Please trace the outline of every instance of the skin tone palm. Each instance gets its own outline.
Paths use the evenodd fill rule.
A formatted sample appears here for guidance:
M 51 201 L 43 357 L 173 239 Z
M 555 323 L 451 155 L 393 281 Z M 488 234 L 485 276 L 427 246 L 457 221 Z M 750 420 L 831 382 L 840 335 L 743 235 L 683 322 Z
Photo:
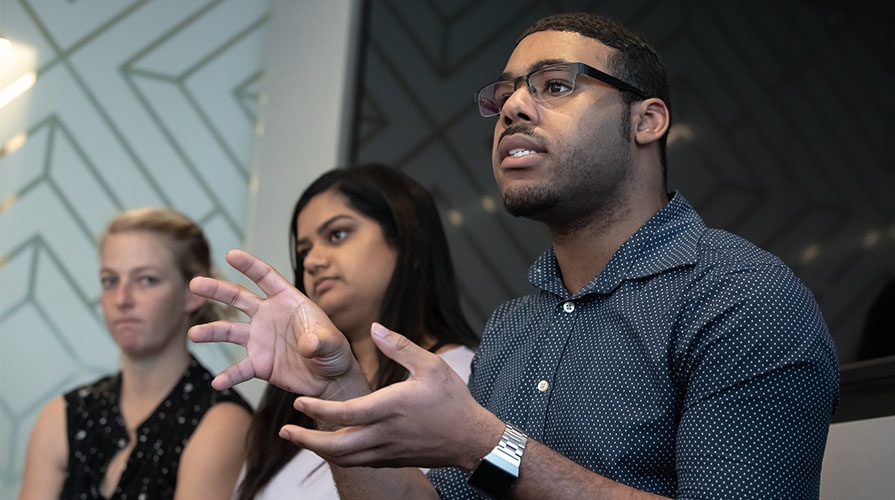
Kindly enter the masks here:
M 466 388 L 439 359 L 377 324 L 372 329 L 372 339 L 381 351 L 410 370 L 410 379 L 355 399 L 367 392 L 358 368 L 324 316 L 265 263 L 243 252 L 233 251 L 227 256 L 231 264 L 258 284 L 268 297 L 260 298 L 232 284 L 197 278 L 190 287 L 197 294 L 237 305 L 251 316 L 251 323 L 193 327 L 191 337 L 198 341 L 231 341 L 247 347 L 248 357 L 215 380 L 221 388 L 257 375 L 287 384 L 285 388 L 310 396 L 297 399 L 296 408 L 330 426 L 318 431 L 285 425 L 280 436 L 314 451 L 335 464 L 346 466 L 457 466 L 471 471 L 497 443 L 505 425 L 473 399 Z M 548 225 L 557 258 L 567 290 L 577 291 L 600 271 L 620 245 L 668 201 L 663 185 L 658 142 L 669 126 L 669 113 L 663 101 L 652 98 L 625 105 L 618 90 L 581 76 L 572 95 L 552 101 L 537 103 L 523 86 L 507 99 L 495 127 L 493 159 L 494 176 L 509 208 Z M 589 471 L 531 439 L 521 464 L 520 478 L 512 490 L 514 498 L 573 498 L 585 494 L 590 498 L 655 498 Z M 605 71 L 612 49 L 592 39 L 574 33 L 545 31 L 528 35 L 515 49 L 503 72 L 510 77 L 519 77 L 548 62 L 582 62 Z M 344 498 L 438 497 L 418 469 L 378 470 L 334 467 L 333 472 Z M 296 347 L 292 351 L 270 350 L 274 343 Z M 628 131 L 622 134 L 625 113 L 631 124 Z
M 109 234 L 102 248 L 100 278 L 102 288 L 101 303 L 107 328 L 121 352 L 122 380 L 120 408 L 129 437 L 129 445 L 117 453 L 110 462 L 100 492 L 107 497 L 114 492 L 136 440 L 136 429 L 157 407 L 178 381 L 189 363 L 185 332 L 189 323 L 190 313 L 201 306 L 205 299 L 192 294 L 177 268 L 164 236 L 142 231 Z M 224 403 L 209 409 L 182 454 L 175 498 L 228 498 L 231 487 L 226 478 L 236 478 L 243 456 L 242 438 L 249 423 L 249 414 L 236 404 Z M 39 416 L 29 443 L 20 499 L 58 498 L 64 481 L 68 458 L 64 399 L 60 396 L 49 403 Z M 210 486 L 204 480 L 208 473 L 223 479 Z

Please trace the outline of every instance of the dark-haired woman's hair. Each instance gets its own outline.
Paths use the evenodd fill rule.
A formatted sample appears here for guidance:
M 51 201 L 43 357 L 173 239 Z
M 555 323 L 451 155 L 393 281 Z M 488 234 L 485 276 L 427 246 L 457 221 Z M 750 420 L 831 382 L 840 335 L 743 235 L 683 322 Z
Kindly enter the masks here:
M 368 164 L 352 168 L 336 169 L 325 173 L 307 188 L 296 203 L 289 228 L 289 240 L 295 286 L 304 293 L 302 260 L 297 256 L 297 221 L 302 209 L 317 195 L 332 190 L 344 196 L 351 208 L 377 222 L 382 229 L 386 240 L 398 253 L 395 268 L 381 304 L 378 321 L 418 344 L 428 337 L 437 343 L 429 349 L 433 352 L 448 344 L 457 344 L 475 348 L 479 339 L 468 323 L 460 305 L 459 293 L 446 237 L 436 205 L 428 191 L 408 176 L 395 169 L 380 164 Z M 278 437 L 278 428 L 287 423 L 314 429 L 314 421 L 291 407 L 297 395 L 269 385 L 255 413 L 249 433 L 246 473 L 237 498 L 252 499 L 301 449 Z M 379 370 L 372 382 L 374 389 L 404 380 L 408 376 L 407 370 L 379 352 Z

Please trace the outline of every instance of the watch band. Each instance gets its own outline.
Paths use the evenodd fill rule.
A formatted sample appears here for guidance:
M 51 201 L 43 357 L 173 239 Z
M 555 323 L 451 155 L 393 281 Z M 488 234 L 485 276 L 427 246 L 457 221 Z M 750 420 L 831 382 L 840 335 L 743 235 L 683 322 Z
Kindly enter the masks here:
M 468 479 L 468 484 L 490 498 L 497 499 L 505 497 L 519 476 L 519 472 L 522 455 L 525 449 L 528 437 L 523 431 L 512 424 L 506 422 L 506 427 L 498 445 L 487 455 L 483 458 L 480 464 Z

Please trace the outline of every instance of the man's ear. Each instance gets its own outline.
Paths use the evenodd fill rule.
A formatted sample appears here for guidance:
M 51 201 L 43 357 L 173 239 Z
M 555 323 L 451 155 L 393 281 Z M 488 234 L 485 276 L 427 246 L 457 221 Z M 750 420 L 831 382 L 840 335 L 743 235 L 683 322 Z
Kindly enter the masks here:
M 643 101 L 636 103 L 632 106 L 633 115 L 632 122 L 635 134 L 635 139 L 638 145 L 645 145 L 659 140 L 667 131 L 670 125 L 670 113 L 666 105 L 661 99 L 655 98 L 650 98 Z

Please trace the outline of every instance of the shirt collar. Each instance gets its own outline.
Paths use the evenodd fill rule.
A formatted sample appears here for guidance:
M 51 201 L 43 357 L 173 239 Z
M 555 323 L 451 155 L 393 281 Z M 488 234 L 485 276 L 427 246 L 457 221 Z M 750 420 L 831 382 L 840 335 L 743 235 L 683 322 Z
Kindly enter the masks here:
M 616 251 L 605 268 L 573 297 L 567 291 L 561 277 L 553 248 L 548 249 L 529 268 L 528 278 L 533 285 L 563 298 L 575 298 L 592 293 L 609 294 L 625 280 L 645 278 L 678 267 L 696 264 L 698 242 L 706 228 L 704 222 L 680 192 L 674 192 L 670 201 L 650 219 Z

